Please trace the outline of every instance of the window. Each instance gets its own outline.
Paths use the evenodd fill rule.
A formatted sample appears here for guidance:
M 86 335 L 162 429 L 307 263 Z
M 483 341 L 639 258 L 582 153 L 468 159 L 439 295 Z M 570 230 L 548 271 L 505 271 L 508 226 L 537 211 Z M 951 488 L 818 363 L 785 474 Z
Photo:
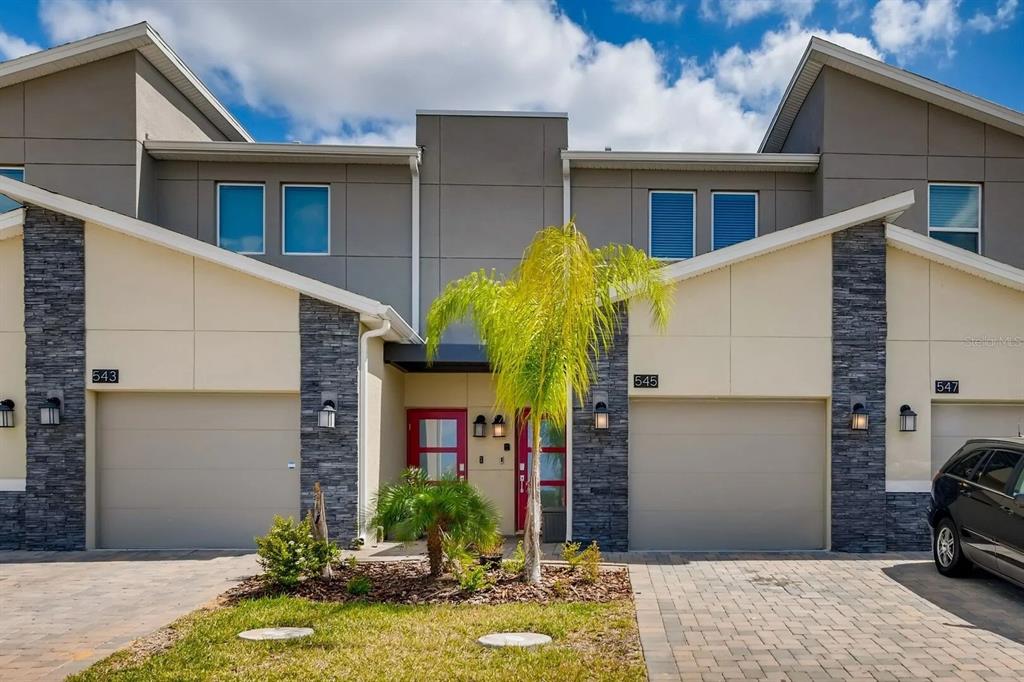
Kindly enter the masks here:
M 987 454 L 988 450 L 979 450 L 962 458 L 950 467 L 946 473 L 970 481 L 973 470 L 981 463 L 983 456 Z
M 0 167 L 0 176 L 5 177 L 19 181 L 24 181 L 24 169 L 20 167 Z M 0 213 L 4 213 L 21 207 L 21 204 L 5 196 L 0 195 Z
M 985 464 L 978 481 L 978 485 L 1000 492 L 1004 492 L 1021 458 L 1021 454 L 1005 451 L 995 451 Z
M 263 184 L 236 184 L 222 183 L 218 185 L 217 208 L 218 245 L 226 249 L 245 254 L 263 254 L 265 227 L 264 188 Z
M 712 192 L 712 249 L 716 250 L 754 238 L 757 234 L 757 194 L 753 192 Z
M 928 220 L 929 236 L 976 253 L 980 253 L 981 209 L 981 186 L 976 184 L 960 184 L 934 183 L 929 185 L 928 210 Z
M 693 257 L 695 241 L 695 196 L 693 191 L 651 191 L 650 196 L 649 216 L 650 234 L 650 255 L 655 258 L 670 259 L 683 259 Z
M 324 185 L 284 185 L 282 199 L 283 253 L 288 254 L 311 255 L 323 255 L 329 253 L 330 233 L 330 196 L 329 187 Z

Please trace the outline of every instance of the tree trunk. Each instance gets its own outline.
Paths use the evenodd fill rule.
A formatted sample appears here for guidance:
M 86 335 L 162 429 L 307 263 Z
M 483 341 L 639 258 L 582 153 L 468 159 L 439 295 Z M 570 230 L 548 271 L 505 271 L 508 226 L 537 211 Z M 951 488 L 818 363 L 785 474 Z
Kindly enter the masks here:
M 541 580 L 541 550 L 540 545 L 542 521 L 539 485 L 540 476 L 541 432 L 542 415 L 531 411 L 530 426 L 533 431 L 533 447 L 528 484 L 528 494 L 524 534 L 524 552 L 525 556 L 524 577 L 525 582 L 532 584 L 539 584 Z
M 439 577 L 442 572 L 443 556 L 441 531 L 439 526 L 435 525 L 428 528 L 427 539 L 427 550 L 430 567 L 430 573 L 432 577 Z

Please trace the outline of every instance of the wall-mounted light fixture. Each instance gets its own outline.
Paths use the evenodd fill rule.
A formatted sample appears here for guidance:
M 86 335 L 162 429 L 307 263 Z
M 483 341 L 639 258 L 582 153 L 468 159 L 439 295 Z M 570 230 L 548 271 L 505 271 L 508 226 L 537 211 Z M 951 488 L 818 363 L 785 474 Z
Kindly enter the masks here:
M 869 416 L 864 404 L 861 402 L 855 402 L 852 408 L 851 415 L 851 430 L 858 431 L 867 431 L 869 427 Z
M 318 426 L 322 428 L 335 428 L 336 420 L 336 406 L 334 401 L 330 400 L 324 400 L 321 408 L 318 412 Z
M 45 425 L 52 426 L 60 424 L 61 410 L 61 399 L 55 396 L 47 398 L 46 403 L 40 410 L 40 424 Z
M 496 438 L 504 438 L 506 435 L 506 423 L 502 414 L 496 414 L 492 422 L 492 435 Z
M 486 419 L 484 415 L 480 414 L 475 419 L 473 423 L 473 436 L 479 438 L 485 437 L 486 433 Z
M 13 400 L 9 399 L 0 400 L 0 428 L 13 428 L 15 424 L 14 419 L 14 408 L 15 404 Z
M 902 432 L 916 432 L 916 424 L 917 414 L 909 405 L 905 404 L 900 407 L 899 422 L 899 430 Z
M 602 430 L 609 428 L 608 398 L 606 393 L 602 392 L 594 392 L 592 400 L 592 406 L 594 421 L 594 428 Z

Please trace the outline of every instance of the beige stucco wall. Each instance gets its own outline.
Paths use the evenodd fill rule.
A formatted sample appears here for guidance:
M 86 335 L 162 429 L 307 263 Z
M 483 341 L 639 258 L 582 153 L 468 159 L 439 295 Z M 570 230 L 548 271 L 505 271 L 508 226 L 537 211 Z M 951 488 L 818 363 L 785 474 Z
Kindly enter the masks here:
M 658 389 L 630 388 L 630 396 L 659 397 L 829 397 L 831 389 L 831 236 L 817 239 L 679 282 L 668 328 L 661 334 L 652 324 L 646 304 L 632 305 L 629 334 L 629 373 L 652 373 L 660 375 Z
M 406 465 L 405 432 L 406 421 L 404 400 L 405 382 L 404 374 L 393 366 L 385 364 L 383 359 L 384 341 L 379 336 L 367 340 L 368 363 L 367 390 L 367 412 L 365 422 L 367 431 L 366 454 L 366 479 L 367 501 L 372 505 L 373 498 L 381 484 L 398 481 Z
M 935 379 L 960 380 L 960 394 L 941 396 L 941 401 L 967 403 L 1024 403 L 1024 292 L 1020 292 L 890 247 L 887 256 L 888 353 L 887 364 L 887 478 L 892 488 L 916 482 L 919 488 L 932 477 L 931 447 L 932 401 L 938 398 L 933 392 Z M 901 404 L 909 404 L 918 414 L 916 433 L 899 433 L 898 415 Z
M 0 241 L 0 400 L 10 399 L 15 402 L 15 429 L 0 429 L 0 490 L 11 487 L 26 477 L 25 400 L 25 349 L 23 267 L 22 242 L 21 236 Z
M 514 486 L 515 448 L 511 415 L 504 415 L 509 425 L 504 439 L 491 437 L 490 424 L 496 412 L 494 406 L 494 390 L 491 375 L 482 373 L 420 374 L 405 374 L 405 407 L 410 408 L 465 409 L 467 413 L 468 480 L 495 504 L 501 516 L 501 532 L 511 535 L 515 529 L 515 490 Z M 478 414 L 483 414 L 489 423 L 485 438 L 473 438 L 472 423 Z M 506 452 L 502 447 L 507 443 L 511 448 Z
M 86 224 L 86 296 L 87 368 L 116 368 L 122 371 L 119 385 L 88 385 L 94 390 L 120 390 L 299 391 L 300 372 L 297 292 L 103 228 Z

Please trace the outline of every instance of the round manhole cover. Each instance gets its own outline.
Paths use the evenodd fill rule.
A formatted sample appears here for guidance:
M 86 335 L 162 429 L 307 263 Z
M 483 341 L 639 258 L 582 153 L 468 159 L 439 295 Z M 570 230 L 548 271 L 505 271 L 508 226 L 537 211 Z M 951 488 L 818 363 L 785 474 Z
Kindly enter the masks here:
M 264 628 L 249 630 L 239 633 L 238 637 L 243 639 L 255 641 L 276 640 L 284 640 L 301 638 L 309 636 L 314 632 L 312 628 L 296 627 L 276 627 L 272 628 Z
M 479 644 L 488 647 L 502 648 L 507 647 L 533 647 L 548 644 L 552 641 L 551 637 L 543 634 L 526 632 L 514 632 L 510 633 L 495 633 L 484 635 L 478 639 Z

